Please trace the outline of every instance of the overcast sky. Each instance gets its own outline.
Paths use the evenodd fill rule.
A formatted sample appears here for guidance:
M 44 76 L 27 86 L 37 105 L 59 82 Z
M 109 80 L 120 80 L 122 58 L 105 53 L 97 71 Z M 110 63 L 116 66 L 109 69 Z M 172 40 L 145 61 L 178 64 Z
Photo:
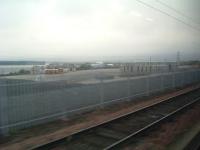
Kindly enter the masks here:
M 181 59 L 199 59 L 200 55 L 200 31 L 196 30 L 165 15 L 141 4 L 134 0 L 0 0 L 0 60 L 60 60 L 64 61 L 97 60 L 104 60 L 108 59 L 113 60 L 147 60 L 151 55 L 153 60 L 175 60 L 177 51 L 181 52 Z M 159 0 L 185 14 L 188 18 L 182 16 L 178 13 L 162 5 L 156 0 L 141 0 L 172 15 L 190 24 L 194 27 L 200 29 L 200 0 Z

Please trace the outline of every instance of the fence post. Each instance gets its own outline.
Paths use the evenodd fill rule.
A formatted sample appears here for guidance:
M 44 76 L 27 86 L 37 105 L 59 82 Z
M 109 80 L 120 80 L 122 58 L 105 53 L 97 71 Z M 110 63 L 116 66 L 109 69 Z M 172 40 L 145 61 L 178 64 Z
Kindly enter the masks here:
M 194 72 L 195 77 L 195 81 L 194 79 L 195 83 L 198 82 L 197 71 Z
M 172 88 L 175 88 L 175 72 L 173 72 L 172 75 Z
M 130 95 L 131 91 L 130 93 L 131 86 L 130 88 L 131 84 L 130 83 L 131 79 L 130 81 L 130 75 L 128 75 L 127 80 L 128 83 L 127 84 L 128 87 L 127 88 L 128 92 L 127 90 L 128 94 L 128 99 L 126 100 L 130 101 L 131 100 L 131 96 L 130 98 L 131 94 Z
M 185 72 L 183 70 L 182 74 L 183 74 L 182 80 L 183 78 L 182 86 L 185 86 Z
M 161 77 L 161 91 L 164 91 L 164 74 L 162 72 Z
M 150 76 L 149 74 L 146 78 L 146 95 L 149 96 L 150 94 Z
M 100 79 L 100 102 L 101 106 L 100 104 L 101 108 L 104 108 L 104 103 L 103 105 L 104 101 L 104 87 L 103 83 L 104 85 L 103 79 Z
M 194 79 L 193 77 L 193 82 L 195 85 L 196 81 L 196 70 L 194 70 L 193 73 Z
M 6 81 L 4 79 L 0 79 L 0 128 L 1 126 L 0 131 L 0 135 L 8 135 L 9 131 L 9 129 L 7 128 L 1 128 L 4 126 L 8 124 L 8 101 L 7 88 Z
M 188 85 L 188 74 L 185 70 L 184 74 L 185 78 L 184 76 L 185 80 L 185 85 Z

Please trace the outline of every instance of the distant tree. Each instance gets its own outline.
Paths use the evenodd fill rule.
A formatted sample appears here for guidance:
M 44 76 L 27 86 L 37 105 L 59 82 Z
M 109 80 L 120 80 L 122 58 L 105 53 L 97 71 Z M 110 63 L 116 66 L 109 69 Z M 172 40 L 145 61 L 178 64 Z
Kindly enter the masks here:
M 30 71 L 22 69 L 18 71 L 20 72 L 16 73 L 20 75 L 26 74 L 30 74 Z
M 17 72 L 10 72 L 9 74 L 5 74 L 4 76 L 8 76 L 21 75 L 30 74 L 30 72 L 31 71 L 22 69 Z

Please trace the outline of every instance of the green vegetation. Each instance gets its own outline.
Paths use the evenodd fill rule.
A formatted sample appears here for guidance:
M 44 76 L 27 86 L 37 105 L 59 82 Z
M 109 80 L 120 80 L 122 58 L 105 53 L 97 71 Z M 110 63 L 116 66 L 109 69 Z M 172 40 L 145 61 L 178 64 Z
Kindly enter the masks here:
M 82 64 L 79 66 L 80 67 L 76 69 L 80 70 L 88 70 L 92 68 L 92 66 L 88 63 L 84 63 L 86 64 Z
M 19 75 L 23 75 L 30 74 L 30 72 L 31 71 L 22 69 L 17 72 L 11 72 L 7 74 L 1 74 L 0 76 L 10 76 Z

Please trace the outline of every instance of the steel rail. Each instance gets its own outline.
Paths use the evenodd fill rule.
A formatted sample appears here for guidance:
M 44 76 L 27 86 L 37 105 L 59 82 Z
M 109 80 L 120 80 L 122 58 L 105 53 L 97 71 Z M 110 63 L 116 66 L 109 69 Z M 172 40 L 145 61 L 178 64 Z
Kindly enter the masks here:
M 171 119 L 177 115 L 177 114 L 182 112 L 195 104 L 200 101 L 200 97 L 198 97 L 198 98 L 187 104 L 181 107 L 164 117 L 152 123 L 137 131 L 121 140 L 105 148 L 104 150 L 107 150 L 120 149 L 121 146 L 124 145 L 130 141 L 127 140 L 133 140 L 133 138 L 135 138 L 141 135 L 143 135 L 147 132 L 153 128 L 155 128 L 155 127 L 160 125 L 164 122 Z

